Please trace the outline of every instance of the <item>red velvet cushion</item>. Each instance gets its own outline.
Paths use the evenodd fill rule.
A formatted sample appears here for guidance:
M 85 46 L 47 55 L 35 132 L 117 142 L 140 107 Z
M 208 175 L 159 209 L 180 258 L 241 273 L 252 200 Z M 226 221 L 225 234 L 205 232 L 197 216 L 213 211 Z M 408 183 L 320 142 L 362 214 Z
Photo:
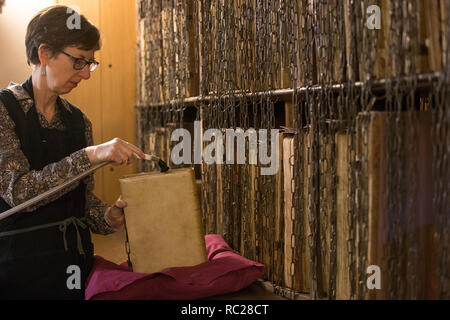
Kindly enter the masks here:
M 118 265 L 106 260 L 99 256 L 94 256 L 94 263 L 92 271 L 87 281 L 86 299 L 98 300 L 102 299 L 115 300 L 143 299 L 166 300 L 183 300 L 200 299 L 235 292 L 247 287 L 264 274 L 264 265 L 247 259 L 241 256 L 229 247 L 220 235 L 205 235 L 206 247 L 209 261 L 192 267 L 184 267 L 168 268 L 160 272 L 151 274 L 134 273 L 125 263 Z

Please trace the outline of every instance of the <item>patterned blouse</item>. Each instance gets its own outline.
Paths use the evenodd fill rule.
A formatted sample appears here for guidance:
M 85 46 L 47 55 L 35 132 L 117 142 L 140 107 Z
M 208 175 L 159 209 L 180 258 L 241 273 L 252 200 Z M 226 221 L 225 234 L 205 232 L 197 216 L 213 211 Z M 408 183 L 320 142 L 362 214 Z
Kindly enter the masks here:
M 84 149 L 75 152 L 59 161 L 48 165 L 39 171 L 30 171 L 30 164 L 20 148 L 20 142 L 15 132 L 15 125 L 0 99 L 0 195 L 11 207 L 16 206 L 40 194 L 85 171 L 92 166 Z M 104 212 L 109 207 L 93 194 L 94 183 L 93 174 L 83 180 L 87 184 L 86 191 L 86 215 L 91 231 L 98 234 L 109 234 L 116 231 L 108 225 L 104 218 Z M 28 93 L 21 85 L 11 84 L 9 88 L 19 102 L 26 114 L 34 106 L 34 102 Z M 49 123 L 43 114 L 38 111 L 39 123 L 43 128 L 63 130 L 64 126 L 59 110 L 60 106 L 57 104 L 55 115 Z M 55 200 L 74 189 L 78 186 L 78 182 L 58 193 L 29 208 L 24 212 L 31 212 L 42 206 Z M 92 124 L 88 118 L 83 113 L 85 124 L 85 133 L 87 146 L 93 145 Z M 61 98 L 63 106 L 70 111 L 70 107 L 65 99 Z

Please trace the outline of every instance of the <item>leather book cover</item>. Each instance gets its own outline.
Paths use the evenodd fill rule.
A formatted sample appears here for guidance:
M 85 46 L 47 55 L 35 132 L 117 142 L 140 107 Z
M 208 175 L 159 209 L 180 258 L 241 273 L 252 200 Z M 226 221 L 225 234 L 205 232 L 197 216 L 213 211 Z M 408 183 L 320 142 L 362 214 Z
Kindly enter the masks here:
M 154 273 L 170 267 L 193 266 L 207 261 L 207 258 L 201 214 L 200 202 L 193 169 L 188 167 L 181 169 L 173 169 L 166 173 L 154 172 L 126 176 L 120 179 L 120 183 L 123 199 L 129 204 L 124 210 L 130 250 L 130 258 L 134 272 L 143 273 Z

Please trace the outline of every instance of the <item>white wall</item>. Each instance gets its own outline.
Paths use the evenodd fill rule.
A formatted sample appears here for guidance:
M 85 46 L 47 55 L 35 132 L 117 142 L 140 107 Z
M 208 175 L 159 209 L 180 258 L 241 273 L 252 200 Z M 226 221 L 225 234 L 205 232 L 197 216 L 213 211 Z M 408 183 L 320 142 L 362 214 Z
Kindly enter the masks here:
M 6 88 L 10 81 L 21 83 L 30 75 L 31 68 L 27 65 L 25 47 L 25 37 L 27 25 L 33 16 L 40 10 L 44 8 L 55 4 L 56 0 L 6 0 L 5 6 L 3 7 L 3 11 L 0 15 L 0 88 Z

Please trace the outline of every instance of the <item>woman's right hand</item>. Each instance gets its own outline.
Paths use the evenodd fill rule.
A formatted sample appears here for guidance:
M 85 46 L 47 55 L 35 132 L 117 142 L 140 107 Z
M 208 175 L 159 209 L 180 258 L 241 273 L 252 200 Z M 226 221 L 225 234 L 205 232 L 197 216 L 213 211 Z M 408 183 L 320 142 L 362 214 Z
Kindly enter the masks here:
M 114 139 L 105 143 L 98 145 L 85 148 L 88 157 L 92 165 L 94 165 L 103 162 L 110 162 L 114 165 L 130 164 L 135 158 L 136 160 L 136 155 L 144 159 L 144 153 L 137 147 L 125 141 L 118 138 L 114 138 Z

